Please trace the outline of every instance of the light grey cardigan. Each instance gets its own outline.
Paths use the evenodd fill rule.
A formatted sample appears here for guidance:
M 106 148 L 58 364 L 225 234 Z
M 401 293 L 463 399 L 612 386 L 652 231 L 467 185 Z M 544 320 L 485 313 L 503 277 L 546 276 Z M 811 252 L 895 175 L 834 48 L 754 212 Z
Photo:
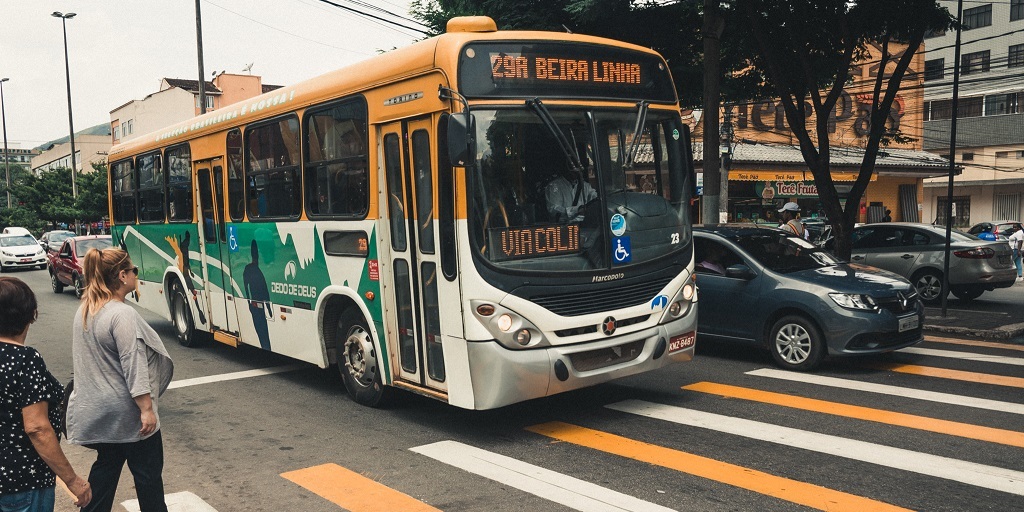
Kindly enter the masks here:
M 173 376 L 173 364 L 159 336 L 131 306 L 119 301 L 109 301 L 89 321 L 84 329 L 82 319 L 84 304 L 79 308 L 73 320 L 73 349 L 74 387 L 68 403 L 67 420 L 68 442 L 80 445 L 99 443 L 127 443 L 141 440 L 141 413 L 133 398 L 149 393 L 152 397 L 154 413 L 157 417 L 156 433 L 160 427 L 157 399 L 167 388 Z

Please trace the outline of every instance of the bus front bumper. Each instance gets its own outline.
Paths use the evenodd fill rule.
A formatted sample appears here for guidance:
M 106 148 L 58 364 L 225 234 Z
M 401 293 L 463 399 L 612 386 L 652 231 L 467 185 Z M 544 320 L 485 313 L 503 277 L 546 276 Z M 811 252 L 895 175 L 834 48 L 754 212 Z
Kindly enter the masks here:
M 690 361 L 694 355 L 696 327 L 696 314 L 689 314 L 671 322 L 624 335 L 570 345 L 527 350 L 509 350 L 494 340 L 467 343 L 474 393 L 474 408 L 479 410 L 496 408 L 518 402 L 590 386 L 660 368 L 675 362 Z M 670 351 L 669 344 L 683 348 Z

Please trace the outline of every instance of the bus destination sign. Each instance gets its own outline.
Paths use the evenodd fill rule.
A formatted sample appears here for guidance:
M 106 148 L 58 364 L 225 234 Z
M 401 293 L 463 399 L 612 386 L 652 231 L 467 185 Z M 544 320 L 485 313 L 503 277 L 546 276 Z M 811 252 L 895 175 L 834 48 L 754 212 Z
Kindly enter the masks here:
M 675 89 L 665 62 L 658 55 L 632 49 L 608 45 L 539 41 L 524 42 L 480 42 L 468 44 L 460 54 L 459 69 L 459 89 L 466 96 L 472 98 L 544 97 L 551 98 L 589 98 L 643 100 L 651 102 L 672 103 L 676 101 Z
M 533 226 L 526 228 L 493 228 L 489 230 L 489 248 L 492 260 L 499 261 L 579 253 L 580 249 L 580 228 L 579 224 L 562 225 Z

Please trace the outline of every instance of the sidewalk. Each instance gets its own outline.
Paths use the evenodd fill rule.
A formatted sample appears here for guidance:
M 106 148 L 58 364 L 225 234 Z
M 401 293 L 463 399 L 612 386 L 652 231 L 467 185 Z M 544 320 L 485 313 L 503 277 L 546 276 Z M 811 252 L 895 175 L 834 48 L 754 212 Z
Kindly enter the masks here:
M 932 332 L 956 334 L 990 340 L 1011 340 L 1017 342 L 1024 343 L 1024 310 L 1015 315 L 1007 312 L 973 311 L 959 305 L 947 305 L 947 317 L 941 316 L 941 307 L 926 307 L 923 330 Z

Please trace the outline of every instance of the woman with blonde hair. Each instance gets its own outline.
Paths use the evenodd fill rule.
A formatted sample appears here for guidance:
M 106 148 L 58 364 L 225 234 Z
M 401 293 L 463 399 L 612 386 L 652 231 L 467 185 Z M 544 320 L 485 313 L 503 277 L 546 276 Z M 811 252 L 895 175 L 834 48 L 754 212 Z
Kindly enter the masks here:
M 163 454 L 157 398 L 167 389 L 173 375 L 173 364 L 160 338 L 135 309 L 125 303 L 125 297 L 138 286 L 138 267 L 133 265 L 126 250 L 109 248 L 102 251 L 90 250 L 84 259 L 85 291 L 73 325 L 74 387 L 68 402 L 68 441 L 97 450 L 97 457 L 88 479 L 92 487 L 93 500 L 83 511 L 111 511 L 122 467 L 127 462 L 134 479 L 142 512 L 166 512 L 162 482 Z

